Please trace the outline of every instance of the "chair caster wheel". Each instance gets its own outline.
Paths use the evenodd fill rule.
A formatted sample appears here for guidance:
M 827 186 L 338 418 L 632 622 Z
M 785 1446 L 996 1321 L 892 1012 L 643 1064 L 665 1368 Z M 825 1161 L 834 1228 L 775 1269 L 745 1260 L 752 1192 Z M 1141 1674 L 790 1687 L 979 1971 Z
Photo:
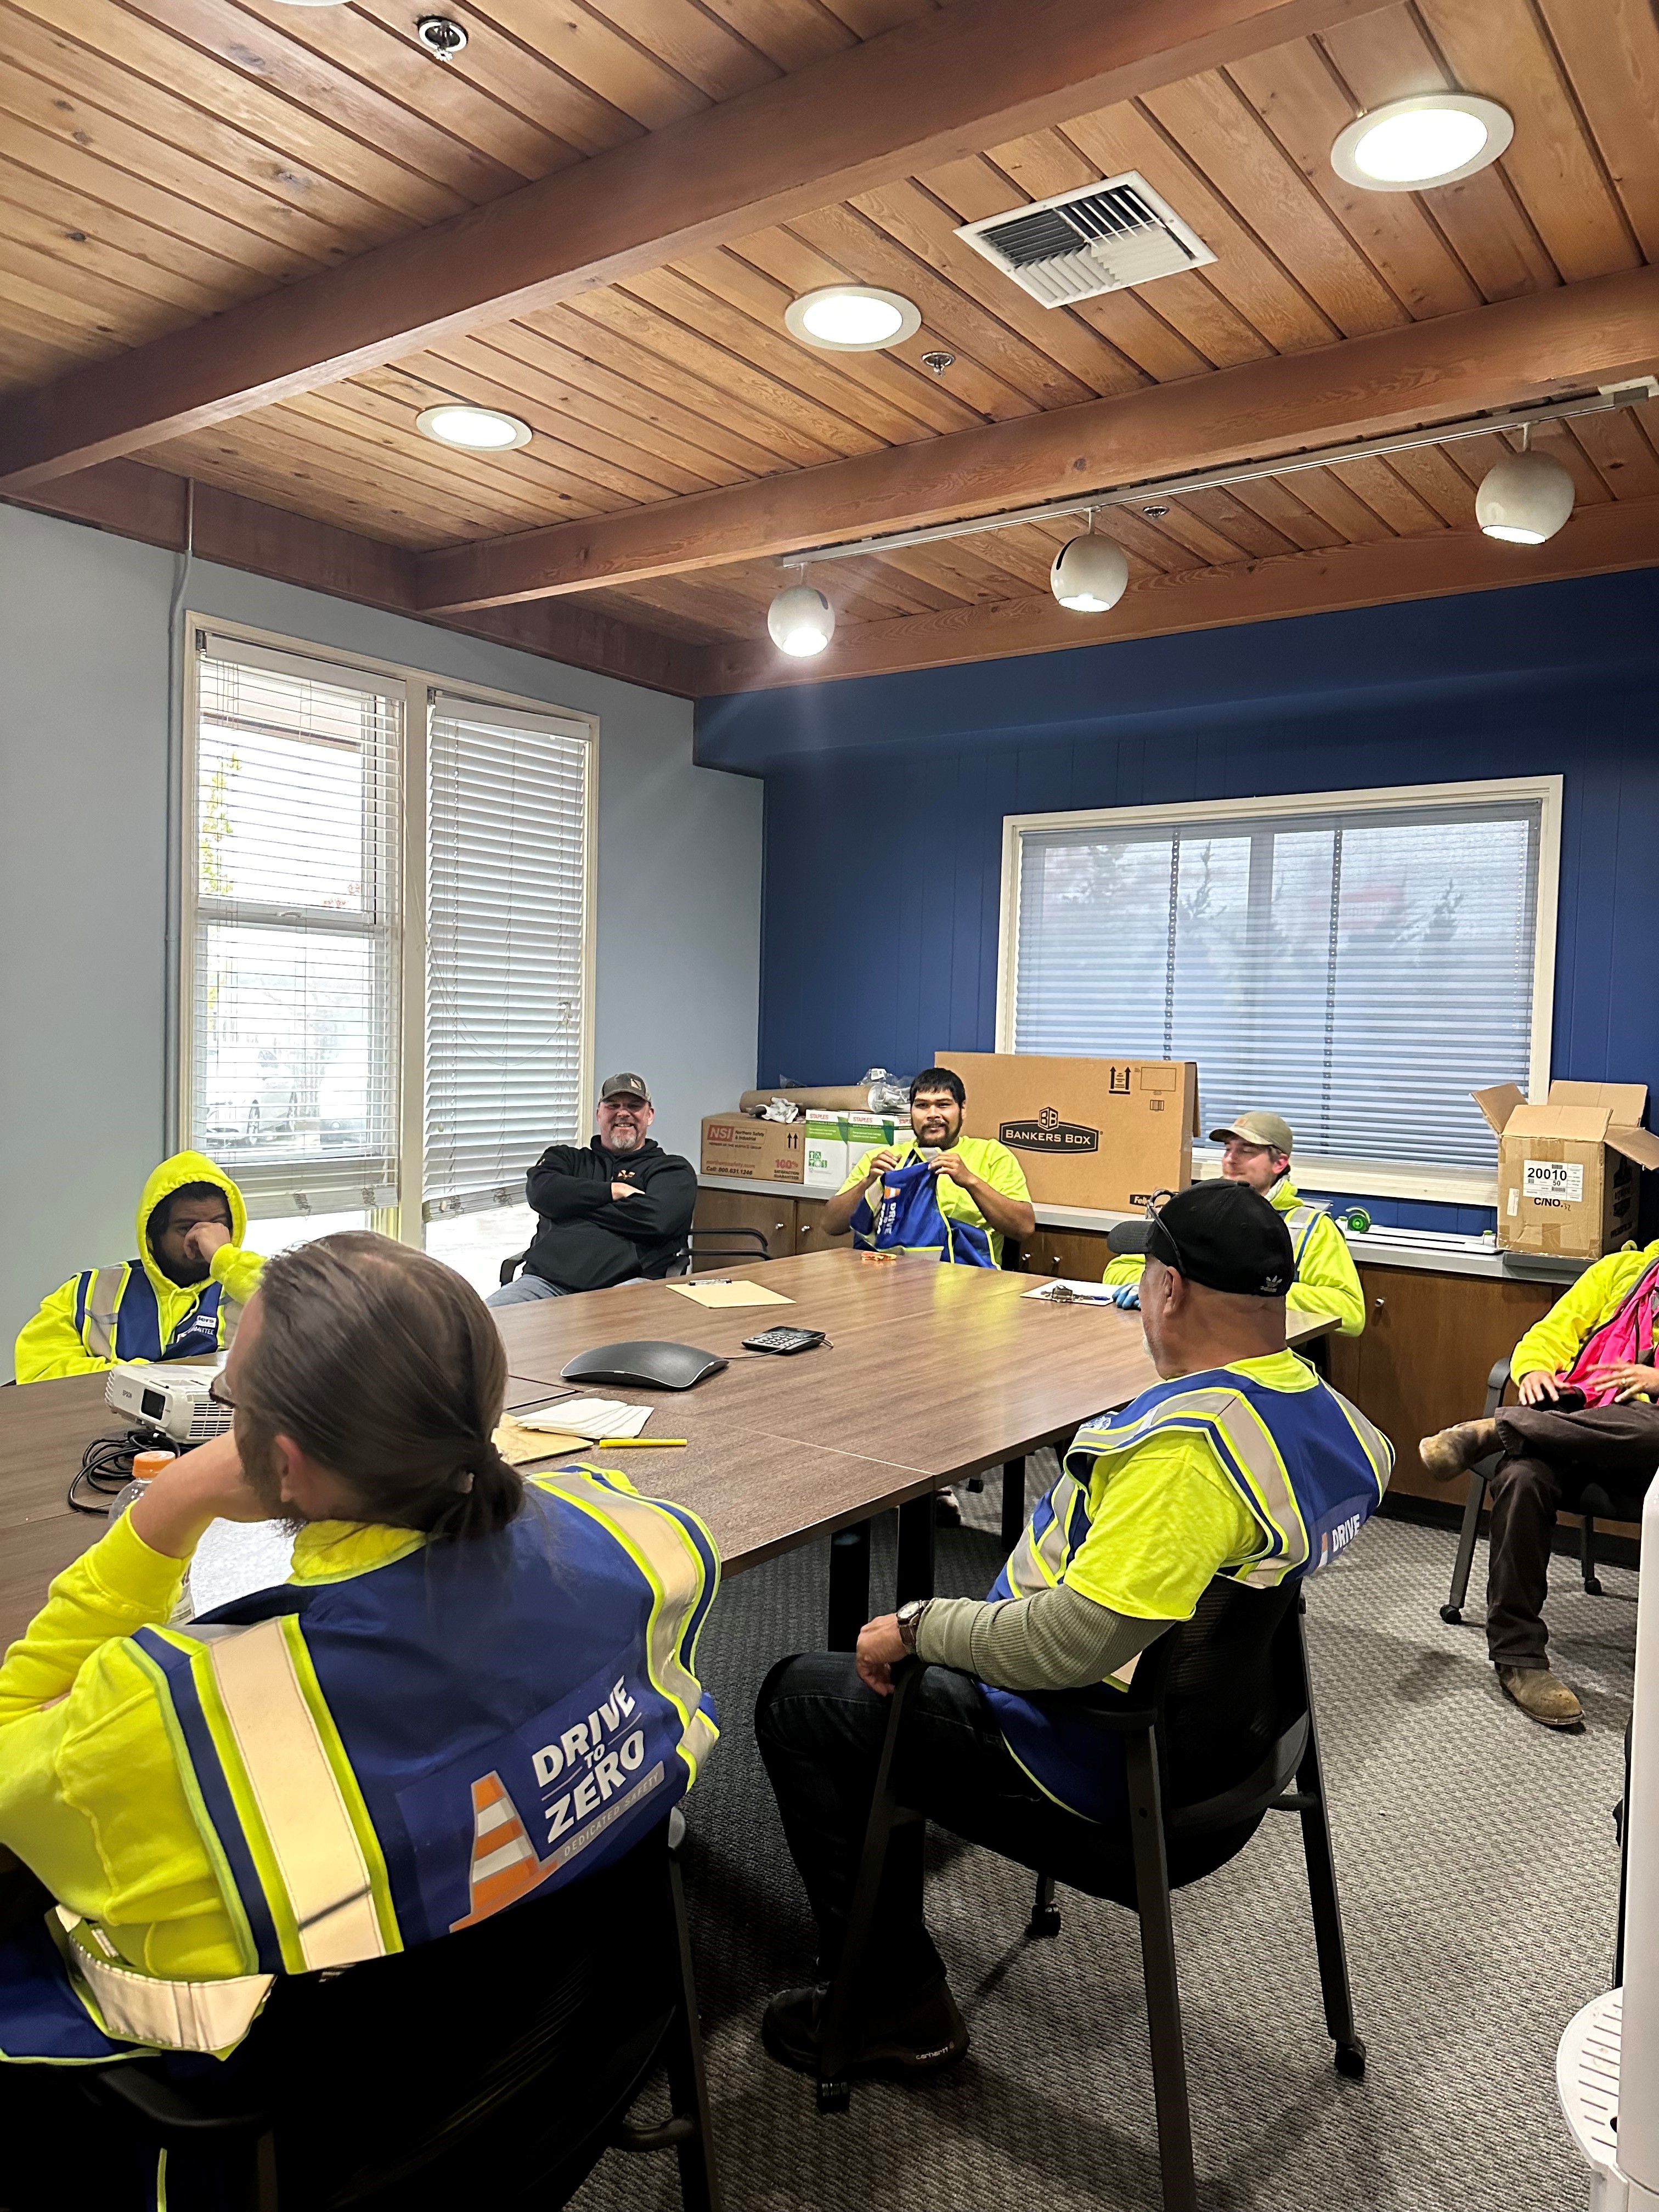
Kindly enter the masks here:
M 1603 1593 L 1602 1584 L 1599 1577 L 1590 1577 L 1584 1579 L 1583 1588 L 1585 1594 L 1600 1597 Z
M 1443 1604 L 1439 1609 L 1440 1616 L 1443 1621 L 1449 1625 L 1461 1625 L 1463 1617 L 1462 1608 L 1449 1603 Z
M 1061 1926 L 1061 1911 L 1058 1904 L 1033 1909 L 1026 1930 L 1027 1937 L 1033 1940 L 1058 1937 Z
M 1351 2043 L 1337 2045 L 1334 2059 L 1335 2068 L 1339 2074 L 1347 2078 L 1359 2080 L 1364 2078 L 1366 2061 L 1366 2048 L 1363 2042 L 1357 2039 Z
M 847 2112 L 850 2108 L 851 2082 L 844 2078 L 821 2081 L 817 2084 L 817 2107 L 820 2115 Z

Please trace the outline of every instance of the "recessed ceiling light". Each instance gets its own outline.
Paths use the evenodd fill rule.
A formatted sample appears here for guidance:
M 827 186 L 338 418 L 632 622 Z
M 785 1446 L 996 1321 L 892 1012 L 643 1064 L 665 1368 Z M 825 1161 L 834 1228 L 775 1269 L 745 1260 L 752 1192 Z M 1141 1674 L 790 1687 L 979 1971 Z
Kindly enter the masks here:
M 1366 191 L 1423 190 L 1455 181 L 1484 168 L 1504 154 L 1513 137 L 1514 123 L 1508 111 L 1493 100 L 1462 93 L 1415 95 L 1390 102 L 1356 118 L 1336 138 L 1330 155 L 1334 169 L 1346 181 Z
M 819 289 L 793 300 L 785 312 L 785 324 L 793 337 L 811 346 L 831 350 L 874 350 L 890 346 L 913 335 L 921 325 L 921 312 L 914 303 L 899 295 L 881 289 L 851 285 L 837 285 Z
M 444 403 L 422 410 L 416 417 L 417 427 L 429 437 L 453 447 L 475 452 L 495 452 L 522 447 L 529 442 L 532 434 L 528 424 L 504 412 L 459 403 Z

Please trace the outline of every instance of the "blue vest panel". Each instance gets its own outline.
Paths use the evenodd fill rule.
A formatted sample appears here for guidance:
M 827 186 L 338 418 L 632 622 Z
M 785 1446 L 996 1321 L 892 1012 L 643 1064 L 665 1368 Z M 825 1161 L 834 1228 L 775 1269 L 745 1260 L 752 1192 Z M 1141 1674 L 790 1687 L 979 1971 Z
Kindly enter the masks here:
M 212 1279 L 204 1285 L 195 1303 L 176 1325 L 164 1346 L 161 1339 L 159 1307 L 155 1288 L 141 1262 L 126 1262 L 126 1273 L 116 1308 L 112 1357 L 120 1361 L 203 1360 L 215 1358 L 221 1349 L 222 1285 Z M 88 1340 L 88 1305 L 97 1270 L 88 1270 L 78 1278 L 75 1324 L 84 1342 Z M 102 1356 L 90 1343 L 88 1348 Z
M 1392 1464 L 1392 1448 L 1367 1419 L 1322 1382 L 1300 1392 L 1274 1390 L 1234 1370 L 1220 1369 L 1158 1383 L 1121 1410 L 1085 1425 L 1067 1454 L 1065 1470 L 1036 1509 L 1024 1537 L 987 1595 L 992 1601 L 1023 1596 L 1063 1580 L 1090 1533 L 1092 1502 L 1117 1463 L 1152 1435 L 1173 1431 L 1201 1435 L 1261 1530 L 1265 1547 L 1251 1560 L 1220 1570 L 1238 1581 L 1269 1588 L 1319 1571 L 1343 1550 L 1380 1503 Z M 1116 1818 L 1126 1804 L 1121 1742 L 1091 1717 L 1121 1694 L 1110 1683 L 1065 1694 L 1023 1693 L 981 1685 L 1015 1759 L 1050 1796 L 1088 1819 Z
M 860 1196 L 850 1222 L 854 1243 L 866 1249 L 932 1252 L 944 1263 L 989 1267 L 995 1266 L 986 1228 L 946 1216 L 939 1205 L 933 1174 L 927 1162 L 920 1161 L 886 1170 L 880 1179 L 880 1203 L 876 1210 L 870 1206 L 868 1188 Z

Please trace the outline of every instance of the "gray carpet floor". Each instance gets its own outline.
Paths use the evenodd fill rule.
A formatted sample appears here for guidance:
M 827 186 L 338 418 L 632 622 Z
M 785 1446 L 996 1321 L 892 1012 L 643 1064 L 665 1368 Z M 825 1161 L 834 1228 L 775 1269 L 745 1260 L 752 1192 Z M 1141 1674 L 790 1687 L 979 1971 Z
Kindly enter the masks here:
M 1439 1621 L 1454 1546 L 1448 1532 L 1380 1520 L 1309 1594 L 1310 1639 L 1358 2024 L 1370 2054 L 1364 2083 L 1338 2078 L 1323 2029 L 1297 1822 L 1275 1814 L 1231 1866 L 1176 1896 L 1175 1911 L 1201 2203 L 1218 2212 L 1364 2207 L 1388 2212 L 1553 2212 L 1588 2203 L 1587 2184 L 1554 2105 L 1553 2052 L 1567 2019 L 1608 1979 L 1619 1881 L 1612 1808 L 1620 1791 L 1634 1642 L 1636 1575 L 1603 1568 L 1604 1596 L 1586 1597 L 1570 1559 L 1554 1561 L 1550 1613 L 1554 1662 L 1581 1693 L 1589 1718 L 1583 1735 L 1552 1734 L 1524 1720 L 1499 1693 L 1479 1627 Z M 1121 1909 L 1067 1892 L 1058 1942 L 1025 1943 L 1030 1876 L 979 1849 L 932 1833 L 928 1914 L 975 2039 L 963 2068 L 921 2087 L 861 2084 L 848 2116 L 819 2119 L 809 2083 L 766 2058 L 756 2030 L 767 1992 L 806 1977 L 811 1929 L 751 1735 L 754 1692 L 775 1656 L 822 1644 L 828 1554 L 820 1546 L 730 1583 L 705 1634 L 702 1668 L 720 1704 L 725 1735 L 688 1804 L 694 1936 L 728 2212 L 854 2212 L 915 2201 L 955 2208 L 1157 2208 L 1160 2201 L 1136 1921 Z M 672 2161 L 611 2154 L 574 2201 L 581 2212 L 641 2212 L 679 2203 Z M 939 1589 L 978 1595 L 998 1565 L 995 1536 L 971 1527 L 940 1534 Z M 890 1556 L 878 1554 L 876 1589 L 891 1589 Z M 990 1492 L 967 1503 L 971 1520 L 988 1518 Z

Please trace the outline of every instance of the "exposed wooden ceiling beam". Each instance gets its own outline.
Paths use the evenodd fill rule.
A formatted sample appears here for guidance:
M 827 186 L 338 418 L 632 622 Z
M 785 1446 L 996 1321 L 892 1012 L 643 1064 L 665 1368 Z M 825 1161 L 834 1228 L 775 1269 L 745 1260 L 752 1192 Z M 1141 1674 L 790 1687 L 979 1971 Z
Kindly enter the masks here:
M 1377 10 L 1382 0 L 957 0 L 957 3 L 337 267 L 71 374 L 13 404 L 0 434 L 0 484 L 16 489 L 155 444 L 853 196 L 863 191 Z
M 702 677 L 701 648 L 578 605 L 550 603 L 453 614 L 422 612 L 414 603 L 412 556 L 404 550 L 199 481 L 195 488 L 192 539 L 194 556 L 405 615 L 582 668 L 684 696 L 695 696 Z M 179 552 L 185 543 L 187 480 L 179 474 L 131 461 L 106 463 L 26 495 L 9 495 L 9 502 Z
M 1659 566 L 1659 499 L 1615 501 L 1580 509 L 1555 538 L 1535 549 L 1501 545 L 1473 529 L 1284 555 L 1252 562 L 1150 579 L 1134 584 L 1109 616 L 1081 617 L 1060 607 L 1048 594 L 844 627 L 823 653 L 808 661 L 789 660 L 764 641 L 705 647 L 698 680 L 702 696 L 943 666 L 1652 566 Z
M 734 486 L 419 556 L 416 595 L 425 607 L 473 607 L 620 584 L 1057 499 L 1085 490 L 1121 485 L 1519 404 L 1648 371 L 1659 362 L 1659 268 L 1645 267 L 1298 353 Z

